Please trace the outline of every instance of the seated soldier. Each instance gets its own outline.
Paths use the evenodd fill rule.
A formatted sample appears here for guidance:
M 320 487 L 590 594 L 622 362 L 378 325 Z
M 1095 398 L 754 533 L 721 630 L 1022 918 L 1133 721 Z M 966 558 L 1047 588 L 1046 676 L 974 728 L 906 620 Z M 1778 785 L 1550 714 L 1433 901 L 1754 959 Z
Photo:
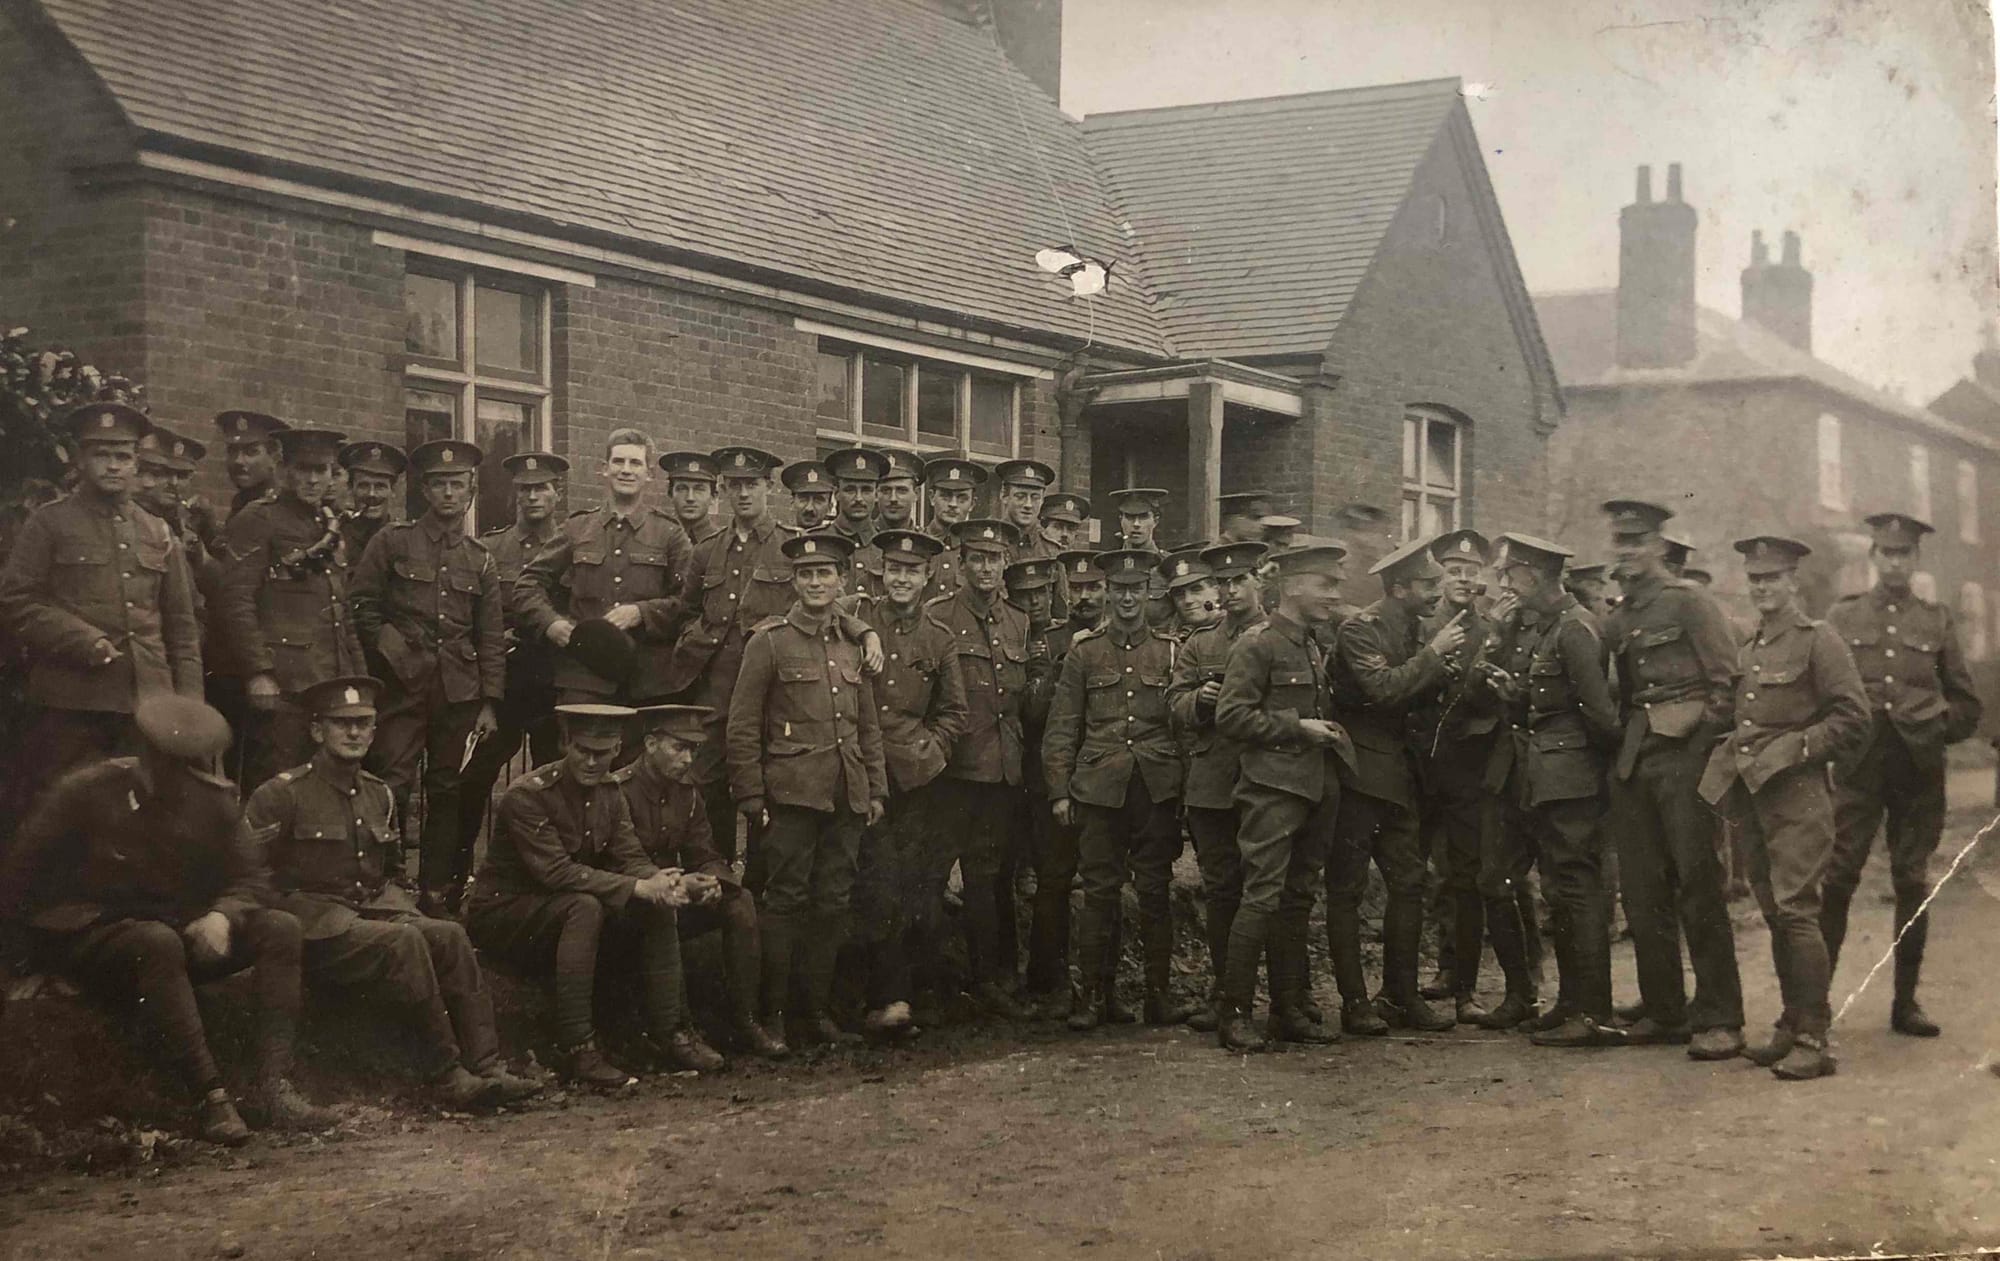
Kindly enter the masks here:
M 192 986 L 254 967 L 257 1095 L 269 1125 L 314 1130 L 335 1124 L 334 1114 L 309 1104 L 287 1080 L 300 1004 L 301 927 L 293 916 L 273 907 L 269 876 L 240 814 L 235 786 L 208 771 L 230 741 L 229 726 L 217 711 L 192 698 L 156 691 L 140 701 L 134 716 L 141 743 L 139 756 L 104 760 L 77 770 L 55 783 L 24 822 L 0 870 L 0 919 L 26 931 L 30 963 L 62 974 L 94 994 L 136 1001 L 153 1051 L 200 1099 L 198 1131 L 203 1140 L 235 1146 L 250 1138 L 211 1054 Z
M 439 1102 L 455 1110 L 522 1100 L 539 1092 L 538 1084 L 507 1074 L 500 1058 L 491 1002 L 470 942 L 459 923 L 422 915 L 401 879 L 401 848 L 388 784 L 361 768 L 374 737 L 380 682 L 364 675 L 315 682 L 300 693 L 316 752 L 309 763 L 277 774 L 253 792 L 245 813 L 271 867 L 281 908 L 295 916 L 303 929 L 303 973 L 313 981 L 402 1007 L 414 1020 L 428 1049 L 426 1078 Z
M 639 709 L 644 743 L 642 755 L 612 775 L 622 792 L 640 842 L 649 857 L 663 869 L 680 871 L 688 902 L 675 914 L 682 940 L 721 930 L 733 1029 L 741 1048 L 766 1059 L 787 1055 L 788 1046 L 758 1023 L 760 956 L 756 902 L 716 849 L 698 786 L 690 776 L 696 748 L 707 737 L 710 708 L 684 705 L 659 705 Z M 724 1067 L 724 1060 L 695 1033 L 690 1019 L 679 1036 L 663 1049 L 678 1067 L 712 1071 Z
M 589 1087 L 615 1089 L 631 1084 L 633 1078 L 610 1063 L 598 1046 L 594 1013 L 595 979 L 603 945 L 621 953 L 637 950 L 648 1027 L 656 1045 L 665 1049 L 683 1029 L 680 953 L 673 909 L 687 900 L 679 872 L 662 870 L 646 857 L 611 771 L 622 747 L 622 731 L 637 711 L 612 705 L 573 704 L 556 706 L 565 756 L 516 780 L 504 792 L 466 922 L 472 938 L 483 949 L 522 968 L 553 971 L 556 1029 L 563 1066 L 571 1079 Z

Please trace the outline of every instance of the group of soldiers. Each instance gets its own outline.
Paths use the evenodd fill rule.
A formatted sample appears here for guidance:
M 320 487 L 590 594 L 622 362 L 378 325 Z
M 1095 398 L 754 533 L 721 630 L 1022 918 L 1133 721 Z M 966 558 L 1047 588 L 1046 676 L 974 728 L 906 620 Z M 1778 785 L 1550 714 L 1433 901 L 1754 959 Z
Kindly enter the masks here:
M 1917 998 L 1930 858 L 1943 824 L 1943 751 L 1980 717 L 1948 611 L 1911 591 L 1924 523 L 1899 512 L 1869 517 L 1878 584 L 1816 622 L 1798 607 L 1799 542 L 1765 534 L 1737 541 L 1758 623 L 1740 634 L 1703 587 L 1674 573 L 1667 509 L 1632 499 L 1606 503 L 1611 561 L 1588 567 L 1549 539 L 1461 530 L 1400 545 L 1369 568 L 1380 598 L 1346 603 L 1347 546 L 1305 534 L 1256 490 L 1222 496 L 1219 537 L 1171 550 L 1157 541 L 1167 493 L 1140 486 L 1114 492 L 1116 547 L 1086 546 L 1091 504 L 1034 459 L 997 465 L 854 447 L 789 465 L 754 447 L 657 453 L 643 432 L 615 430 L 603 446 L 601 506 L 559 517 L 568 460 L 442 439 L 406 451 L 239 410 L 216 418 L 236 496 L 222 515 L 190 491 L 205 446 L 116 403 L 70 415 L 75 487 L 25 521 L 0 574 L 0 621 L 19 652 L 32 711 L 7 790 L 21 824 L 0 862 L 0 912 L 20 962 L 138 1005 L 143 1033 L 200 1099 L 200 1132 L 233 1144 L 249 1134 L 208 1048 L 191 986 L 255 966 L 255 1110 L 269 1125 L 311 1127 L 330 1121 L 287 1077 L 304 988 L 347 992 L 407 1014 L 439 1100 L 457 1108 L 522 1101 L 538 1089 L 502 1060 L 480 956 L 550 980 L 558 1067 L 576 1083 L 615 1090 L 638 1068 L 722 1068 L 689 1012 L 682 940 L 715 935 L 733 1049 L 775 1059 L 796 1044 L 902 1039 L 965 999 L 990 1018 L 1192 1025 L 1234 1053 L 1409 1029 L 1524 1028 L 1543 1047 L 1685 1044 L 1694 1059 L 1749 1058 L 1794 1081 L 1831 1073 L 1829 983 L 1868 846 L 1885 815 L 1896 897 L 1896 1030 L 1936 1035 Z M 1749 1049 L 1726 895 L 1725 830 L 1769 925 L 1784 1007 L 1770 1038 Z M 1175 992 L 1171 868 L 1192 839 L 1213 985 L 1195 1002 Z M 1610 970 L 1613 871 L 1638 958 L 1639 1004 L 1614 1008 Z M 510 478 L 516 519 L 475 539 L 466 526 L 479 477 Z M 1338 1024 L 1315 1001 L 1307 923 L 1322 890 Z M 1118 990 L 1127 883 L 1135 894 L 1144 1001 L 1134 1012 Z M 1379 982 L 1364 967 L 1362 909 L 1372 862 L 1386 891 Z M 1506 983 L 1494 1007 L 1477 999 L 1480 958 L 1490 945 Z M 1540 877 L 1559 988 L 1542 1004 Z M 503 786 L 481 851 L 496 781 L 525 743 L 534 769 Z M 1438 976 L 1418 983 L 1425 919 L 1438 931 Z M 391 519 L 405 475 L 424 511 Z M 634 1025 L 607 1055 L 602 1016 Z M 1270 1003 L 1261 1027 L 1252 1019 L 1261 966 Z M 772 486 L 789 490 L 794 522 L 779 521 Z M 665 474 L 667 510 L 647 503 L 655 472 Z M 954 906 L 966 964 L 946 949 Z M 971 515 L 990 477 L 995 516 Z M 1024 941 L 1015 893 L 1032 887 Z

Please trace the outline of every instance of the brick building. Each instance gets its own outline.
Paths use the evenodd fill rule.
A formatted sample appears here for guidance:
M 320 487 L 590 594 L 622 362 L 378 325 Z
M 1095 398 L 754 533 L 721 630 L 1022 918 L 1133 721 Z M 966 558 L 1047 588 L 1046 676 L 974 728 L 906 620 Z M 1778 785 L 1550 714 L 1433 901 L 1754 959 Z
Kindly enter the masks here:
M 1560 411 L 1555 383 L 1455 81 L 1076 120 L 1059 111 L 1060 0 L 590 0 L 445 0 L 423 5 L 232 0 L 125 6 L 110 0 L 0 0 L 0 312 L 144 382 L 164 423 L 201 435 L 216 410 L 243 406 L 400 443 L 456 433 L 497 452 L 546 444 L 581 461 L 572 503 L 595 497 L 589 466 L 614 426 L 646 428 L 663 447 L 755 442 L 793 460 L 847 442 L 1049 460 L 1080 490 L 1151 479 L 1180 491 L 1169 535 L 1205 532 L 1217 487 L 1264 481 L 1322 530 L 1357 502 L 1406 512 L 1407 525 L 1515 523 L 1542 500 L 1543 449 Z M 1049 245 L 1111 262 L 1108 291 L 1084 300 L 1033 261 Z M 504 487 L 481 494 L 482 525 L 507 516 Z
M 1812 277 L 1803 265 L 1800 238 L 1787 231 L 1775 262 L 1761 234 L 1753 234 L 1750 263 L 1742 272 L 1742 319 L 1701 308 L 1695 302 L 1696 212 L 1684 199 L 1679 166 L 1669 167 L 1665 199 L 1653 200 L 1649 169 L 1639 167 L 1636 201 L 1622 210 L 1619 285 L 1615 290 L 1537 295 L 1536 306 L 1563 383 L 1566 418 L 1550 449 L 1550 529 L 1592 551 L 1604 548 L 1599 501 L 1616 493 L 1642 493 L 1677 507 L 1676 525 L 1696 545 L 1723 595 L 1747 613 L 1742 576 L 1729 542 L 1754 529 L 1782 529 L 1816 549 L 1803 571 L 1812 610 L 1873 583 L 1862 516 L 1890 508 L 1931 520 L 1938 532 L 1925 541 L 1919 590 L 1955 608 L 1969 656 L 1984 662 L 2000 644 L 2000 575 L 1989 544 L 2000 529 L 2000 426 L 1957 420 L 1874 389 L 1811 355 Z

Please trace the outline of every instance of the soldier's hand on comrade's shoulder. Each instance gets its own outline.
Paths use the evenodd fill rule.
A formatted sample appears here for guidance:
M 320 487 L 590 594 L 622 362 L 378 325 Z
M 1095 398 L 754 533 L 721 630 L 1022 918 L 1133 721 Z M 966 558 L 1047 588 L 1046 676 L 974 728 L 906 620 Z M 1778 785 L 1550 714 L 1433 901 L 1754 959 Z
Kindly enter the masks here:
M 1054 799 L 1050 802 L 1052 817 L 1059 826 L 1069 827 L 1073 821 L 1073 807 L 1071 799 L 1066 797 Z
M 871 676 L 880 674 L 885 667 L 886 661 L 880 636 L 872 628 L 863 636 L 861 644 L 863 671 Z
M 1462 624 L 1466 614 L 1462 610 L 1435 633 L 1429 642 L 1431 650 L 1441 656 L 1448 656 L 1458 650 L 1466 642 L 1467 634 Z
M 183 930 L 191 958 L 198 963 L 219 963 L 228 956 L 230 943 L 230 924 L 221 912 L 211 911 L 186 925 Z
M 271 710 L 277 707 L 281 694 L 281 689 L 273 676 L 267 673 L 253 676 L 246 682 L 246 693 L 252 706 L 262 710 Z
M 1341 735 L 1340 728 L 1327 720 L 1315 718 L 1300 718 L 1300 730 L 1309 742 L 1318 746 L 1330 746 L 1338 743 Z

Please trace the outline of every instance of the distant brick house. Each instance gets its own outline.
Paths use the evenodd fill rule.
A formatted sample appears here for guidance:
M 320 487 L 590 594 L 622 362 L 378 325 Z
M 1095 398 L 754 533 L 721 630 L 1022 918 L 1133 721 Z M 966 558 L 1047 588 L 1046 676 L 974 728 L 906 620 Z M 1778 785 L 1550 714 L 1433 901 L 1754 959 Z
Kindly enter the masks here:
M 754 442 L 793 460 L 849 442 L 1050 461 L 1084 492 L 1140 478 L 1178 490 L 1170 534 L 1205 533 L 1217 487 L 1262 481 L 1321 530 L 1358 502 L 1386 509 L 1392 526 L 1517 523 L 1542 503 L 1543 452 L 1561 403 L 1468 118 L 1452 81 L 1073 121 L 1057 108 L 1060 0 L 590 0 L 441 0 L 419 5 L 242 0 L 125 5 L 109 0 L 0 1 L 0 312 L 145 381 L 162 420 L 199 436 L 215 411 L 242 405 L 393 442 L 460 434 L 496 452 L 544 444 L 589 464 L 614 426 L 640 425 L 665 447 Z M 1032 260 L 1052 244 L 1113 262 L 1110 289 L 1085 302 Z M 504 486 L 481 495 L 483 525 L 508 515 Z M 591 502 L 595 481 L 578 477 L 571 501 Z
M 1618 289 L 1536 296 L 1536 307 L 1563 382 L 1566 417 L 1551 446 L 1549 528 L 1588 551 L 1603 551 L 1600 500 L 1617 493 L 1642 493 L 1677 507 L 1676 526 L 1689 536 L 1724 595 L 1744 611 L 1742 576 L 1729 542 L 1756 529 L 1783 529 L 1815 547 L 1804 570 L 1810 607 L 1821 611 L 1838 594 L 1865 589 L 1874 582 L 1862 516 L 1889 508 L 1914 513 L 1938 528 L 1925 542 L 1919 588 L 1958 612 L 1968 655 L 1983 662 L 2000 646 L 2000 571 L 1991 548 L 2000 527 L 2000 428 L 1910 404 L 1866 385 L 1811 354 L 1811 274 L 1803 267 L 1799 237 L 1787 231 L 1776 262 L 1758 233 L 1742 278 L 1742 319 L 1698 307 L 1694 300 L 1696 212 L 1682 197 L 1680 168 L 1670 167 L 1665 199 L 1653 200 L 1648 168 L 1639 168 L 1636 201 L 1622 210 Z

